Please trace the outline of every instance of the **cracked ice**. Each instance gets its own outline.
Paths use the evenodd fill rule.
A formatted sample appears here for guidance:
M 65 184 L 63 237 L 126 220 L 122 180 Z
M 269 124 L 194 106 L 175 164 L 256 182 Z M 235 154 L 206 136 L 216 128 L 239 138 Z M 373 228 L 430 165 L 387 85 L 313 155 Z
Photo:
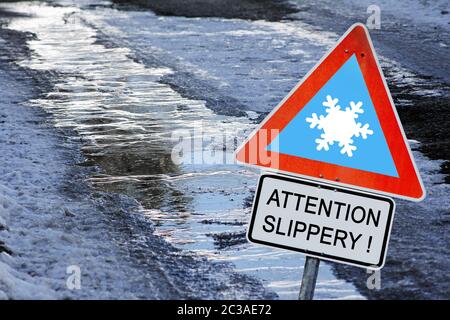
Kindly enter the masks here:
M 369 129 L 369 124 L 363 124 L 355 120 L 365 111 L 362 108 L 363 103 L 360 101 L 356 103 L 353 101 L 350 102 L 350 106 L 345 108 L 345 110 L 341 110 L 341 106 L 338 105 L 339 100 L 336 98 L 333 99 L 330 95 L 327 95 L 326 100 L 322 104 L 325 108 L 326 116 L 322 115 L 318 116 L 315 112 L 310 117 L 306 118 L 306 122 L 310 123 L 310 128 L 316 128 L 323 131 L 319 138 L 315 140 L 317 146 L 316 148 L 318 151 L 323 150 L 328 151 L 332 145 L 336 142 L 341 149 L 339 153 L 345 154 L 349 157 L 353 157 L 353 152 L 357 150 L 357 146 L 353 145 L 353 137 L 367 139 L 368 135 L 372 135 L 374 131 Z

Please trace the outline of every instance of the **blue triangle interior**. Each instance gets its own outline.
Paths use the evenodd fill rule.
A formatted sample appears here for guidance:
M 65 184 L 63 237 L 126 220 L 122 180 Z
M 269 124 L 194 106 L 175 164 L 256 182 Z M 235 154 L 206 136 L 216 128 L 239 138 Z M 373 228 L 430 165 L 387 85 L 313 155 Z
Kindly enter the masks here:
M 266 149 L 274 152 L 311 159 L 356 169 L 398 177 L 397 171 L 382 130 L 356 57 L 354 54 L 343 65 L 279 134 Z M 328 116 L 322 103 L 326 100 L 327 95 L 339 99 L 338 105 L 340 105 L 342 110 L 350 106 L 351 101 L 364 103 L 361 108 L 365 111 L 354 120 L 363 124 L 369 124 L 369 129 L 373 130 L 373 134 L 365 138 L 353 136 L 353 145 L 357 148 L 353 153 L 352 157 L 340 153 L 341 149 L 336 141 L 330 146 L 328 151 L 316 149 L 317 145 L 315 141 L 324 132 L 316 127 L 312 129 L 306 119 L 313 114 Z

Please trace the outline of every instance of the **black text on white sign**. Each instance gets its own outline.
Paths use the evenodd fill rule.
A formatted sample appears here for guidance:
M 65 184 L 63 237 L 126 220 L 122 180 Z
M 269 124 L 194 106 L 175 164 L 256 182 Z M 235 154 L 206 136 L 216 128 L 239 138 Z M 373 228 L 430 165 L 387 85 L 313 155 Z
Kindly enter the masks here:
M 248 237 L 251 242 L 297 251 L 321 258 L 359 266 L 367 268 L 378 269 L 383 267 L 394 210 L 394 203 L 390 198 L 344 189 L 337 189 L 333 186 L 275 175 L 265 174 L 260 178 L 253 208 L 252 217 L 248 233 Z

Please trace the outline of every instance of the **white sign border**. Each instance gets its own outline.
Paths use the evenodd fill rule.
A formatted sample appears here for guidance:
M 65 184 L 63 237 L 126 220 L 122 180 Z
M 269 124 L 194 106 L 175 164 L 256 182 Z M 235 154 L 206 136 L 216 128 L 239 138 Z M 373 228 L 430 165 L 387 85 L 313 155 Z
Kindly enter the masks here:
M 364 268 L 374 270 L 380 270 L 384 266 L 386 258 L 395 211 L 396 205 L 393 199 L 388 197 L 353 189 L 338 187 L 332 184 L 328 184 L 309 179 L 300 179 L 297 177 L 284 174 L 276 174 L 269 172 L 262 174 L 259 178 L 256 191 L 255 192 L 249 225 L 247 232 L 247 240 L 252 243 L 259 245 L 267 246 L 302 253 L 308 256 L 330 261 Z M 379 262 L 375 265 L 362 262 L 355 260 L 339 257 L 311 251 L 269 242 L 252 238 L 251 234 L 253 230 L 260 193 L 263 181 L 267 177 L 306 185 L 319 187 L 325 189 L 361 196 L 365 196 L 390 203 L 389 217 L 387 219 L 386 228 L 383 243 L 383 247 Z

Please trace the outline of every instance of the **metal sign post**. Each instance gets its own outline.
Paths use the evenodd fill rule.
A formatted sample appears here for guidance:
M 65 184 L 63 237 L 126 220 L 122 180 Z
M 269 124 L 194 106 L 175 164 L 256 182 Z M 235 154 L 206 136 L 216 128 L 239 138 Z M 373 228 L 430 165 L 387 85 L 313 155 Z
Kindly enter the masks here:
M 247 236 L 249 240 L 254 243 L 300 252 L 307 254 L 299 296 L 299 300 L 312 300 L 318 275 L 320 260 L 328 260 L 371 269 L 380 269 L 384 263 L 395 205 L 392 199 L 381 196 L 306 180 L 269 173 L 261 175 L 255 195 L 255 200 Z
M 314 296 L 314 293 L 318 274 L 320 261 L 318 258 L 307 256 L 306 258 L 302 280 L 299 295 L 299 300 L 312 300 Z

